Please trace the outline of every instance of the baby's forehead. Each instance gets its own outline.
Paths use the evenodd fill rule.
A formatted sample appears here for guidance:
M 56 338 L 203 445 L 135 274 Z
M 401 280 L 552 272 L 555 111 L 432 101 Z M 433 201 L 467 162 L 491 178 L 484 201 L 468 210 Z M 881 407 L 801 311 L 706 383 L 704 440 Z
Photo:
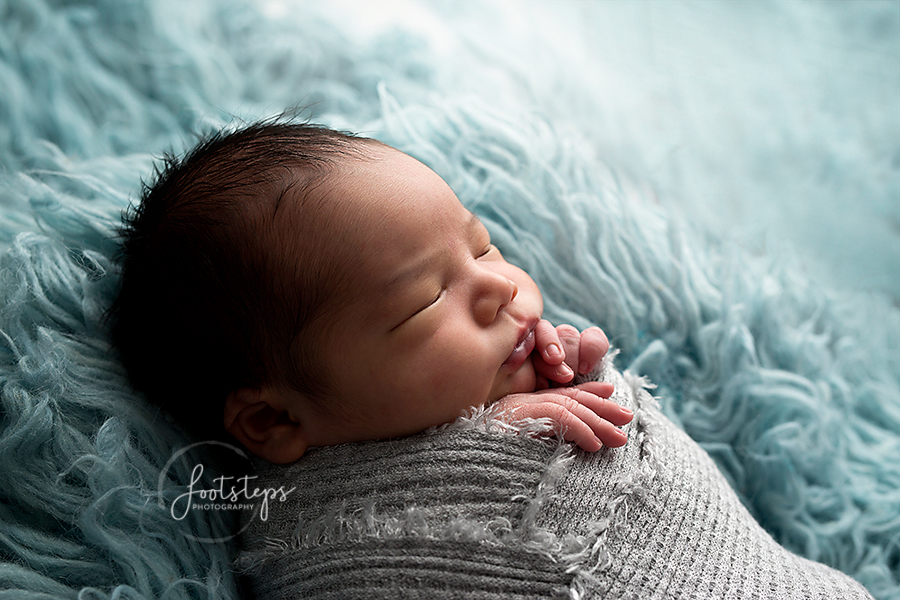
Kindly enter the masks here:
M 442 178 L 418 160 L 388 146 L 377 145 L 357 154 L 335 160 L 326 171 L 312 174 L 297 173 L 284 200 L 277 226 L 292 244 L 307 244 L 330 256 L 336 251 L 353 268 L 371 254 L 382 254 L 395 259 L 380 263 L 379 267 L 390 268 L 404 257 L 402 250 L 397 256 L 389 249 L 411 247 L 425 230 L 443 226 L 459 229 L 462 234 L 468 233 L 470 220 L 478 222 L 462 205 Z

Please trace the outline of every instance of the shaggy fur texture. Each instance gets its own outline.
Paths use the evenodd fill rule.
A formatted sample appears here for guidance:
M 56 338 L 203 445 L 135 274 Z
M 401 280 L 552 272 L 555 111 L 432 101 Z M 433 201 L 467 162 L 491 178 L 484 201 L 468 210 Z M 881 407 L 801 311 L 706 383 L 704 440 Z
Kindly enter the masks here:
M 516 30 L 514 13 L 470 21 L 467 5 L 447 5 L 439 18 L 382 29 L 354 29 L 353 20 L 316 6 L 289 3 L 98 1 L 89 5 L 43 0 L 0 0 L 0 474 L 0 598 L 236 598 L 229 513 L 193 511 L 184 521 L 173 520 L 170 509 L 199 461 L 213 465 L 202 446 L 167 462 L 190 441 L 132 392 L 108 344 L 103 316 L 116 291 L 116 229 L 120 215 L 151 170 L 152 156 L 192 144 L 191 131 L 220 127 L 236 117 L 254 120 L 300 104 L 314 120 L 376 137 L 429 163 L 486 223 L 505 257 L 529 271 L 545 293 L 548 319 L 603 327 L 620 353 L 619 364 L 656 382 L 664 410 L 714 457 L 746 506 L 775 539 L 800 554 L 850 573 L 881 599 L 900 599 L 900 311 L 898 301 L 900 163 L 897 59 L 900 18 L 894 3 L 802 4 L 725 3 L 713 8 L 688 3 L 559 5 L 571 33 L 560 46 L 544 46 L 537 34 L 558 21 L 537 16 L 533 30 Z M 728 237 L 745 224 L 765 242 Z M 795 254 L 769 253 L 786 242 L 801 243 Z

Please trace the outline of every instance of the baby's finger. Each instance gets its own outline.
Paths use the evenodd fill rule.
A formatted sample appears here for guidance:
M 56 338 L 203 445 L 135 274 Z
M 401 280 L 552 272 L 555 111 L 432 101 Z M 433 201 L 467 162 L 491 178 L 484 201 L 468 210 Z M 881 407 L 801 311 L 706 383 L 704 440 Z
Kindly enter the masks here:
M 557 424 L 564 439 L 575 444 L 582 449 L 588 452 L 595 452 L 600 450 L 604 445 L 603 439 L 596 435 L 595 424 L 588 411 L 576 401 L 570 399 L 571 405 L 567 406 L 560 404 L 553 404 L 550 410 L 556 414 L 550 415 Z M 616 445 L 620 446 L 627 442 L 627 438 Z
M 555 327 L 548 320 L 541 319 L 535 328 L 535 349 L 546 364 L 554 366 L 559 365 L 565 360 L 566 356 Z
M 540 353 L 536 352 L 532 356 L 532 362 L 539 382 L 542 378 L 554 384 L 566 384 L 572 381 L 575 375 L 573 371 L 565 361 L 558 364 L 548 364 Z
M 616 387 L 610 382 L 598 381 L 588 381 L 572 387 L 583 390 L 600 397 L 604 399 L 610 398 Z
M 568 441 L 573 442 L 586 451 L 595 452 L 604 446 L 617 447 L 624 445 L 628 437 L 600 414 L 611 416 L 619 423 L 624 424 L 631 420 L 630 416 L 623 418 L 622 411 L 631 412 L 594 393 L 608 395 L 612 393 L 612 384 L 600 382 L 592 382 L 577 387 L 561 388 L 528 394 L 515 394 L 502 398 L 495 405 L 501 415 L 505 414 L 514 419 L 531 418 L 535 419 L 548 418 L 553 422 L 555 430 L 561 434 Z
M 556 333 L 563 349 L 566 362 L 572 367 L 578 367 L 579 350 L 581 345 L 581 333 L 573 325 L 563 324 L 556 327 Z
M 553 422 L 555 431 L 562 435 L 568 441 L 573 442 L 586 451 L 595 452 L 603 448 L 603 442 L 595 435 L 594 430 L 584 419 L 591 419 L 590 411 L 573 399 L 561 394 L 547 392 L 530 399 L 524 396 L 514 397 L 507 397 L 512 404 L 510 412 L 511 416 L 516 419 L 529 418 L 537 419 L 546 418 Z
M 607 382 L 588 382 L 569 389 L 582 390 L 582 394 L 575 393 L 572 397 L 583 404 L 601 418 L 617 426 L 624 426 L 633 420 L 634 414 L 629 408 L 623 407 L 609 399 L 614 390 L 614 386 Z M 561 389 L 556 391 L 562 392 L 565 390 Z
M 574 442 L 587 451 L 595 451 L 596 444 L 601 444 L 608 447 L 619 447 L 627 443 L 627 436 L 610 422 L 602 418 L 590 408 L 591 402 L 584 398 L 592 394 L 577 388 L 564 388 L 559 390 L 561 398 L 555 399 L 564 410 L 554 417 L 563 429 L 563 435 L 566 440 Z M 603 402 L 610 402 L 605 400 L 597 398 Z
M 609 342 L 607 337 L 603 331 L 597 327 L 590 327 L 581 333 L 580 347 L 579 347 L 577 372 L 582 375 L 591 373 L 608 351 L 609 349 Z

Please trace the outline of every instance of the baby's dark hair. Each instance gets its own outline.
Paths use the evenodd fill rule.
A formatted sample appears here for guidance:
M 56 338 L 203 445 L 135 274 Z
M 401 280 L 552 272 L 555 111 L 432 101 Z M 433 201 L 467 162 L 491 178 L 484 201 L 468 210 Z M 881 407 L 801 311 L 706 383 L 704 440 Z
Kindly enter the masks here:
M 225 396 L 240 387 L 266 384 L 287 386 L 315 395 L 328 387 L 327 375 L 306 342 L 315 322 L 332 307 L 340 276 L 320 257 L 312 240 L 327 237 L 327 232 L 316 232 L 314 208 L 299 214 L 309 232 L 309 244 L 290 243 L 274 227 L 284 202 L 316 204 L 325 201 L 314 193 L 341 159 L 364 156 L 364 146 L 376 142 L 318 126 L 275 119 L 208 136 L 182 158 L 167 155 L 150 185 L 144 184 L 140 203 L 125 212 L 121 256 L 121 285 L 112 309 L 112 340 L 128 372 L 132 385 L 169 412 L 182 426 L 198 437 L 224 437 L 222 418 Z

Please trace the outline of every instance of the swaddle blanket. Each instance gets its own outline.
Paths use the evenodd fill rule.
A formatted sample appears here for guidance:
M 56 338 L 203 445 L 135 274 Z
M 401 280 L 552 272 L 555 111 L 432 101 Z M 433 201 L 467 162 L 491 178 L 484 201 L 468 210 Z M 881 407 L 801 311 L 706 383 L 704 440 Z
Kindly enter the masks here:
M 255 486 L 291 491 L 269 506 L 267 515 L 254 514 L 246 521 L 240 563 L 257 598 L 498 598 L 781 599 L 863 599 L 872 597 L 857 582 L 839 572 L 791 553 L 777 544 L 751 517 L 707 454 L 662 414 L 642 379 L 607 368 L 602 377 L 616 384 L 615 400 L 636 410 L 626 447 L 587 454 L 568 445 L 516 434 L 516 430 L 539 430 L 541 421 L 509 427 L 491 417 L 490 410 L 411 438 L 313 450 L 291 466 L 259 464 Z
M 900 600 L 900 139 L 900 11 L 896 2 L 547 2 L 363 2 L 349 10 L 343 2 L 98 0 L 0 0 L 0 474 L 0 600 L 237 600 L 231 566 L 236 542 L 201 543 L 197 539 L 230 537 L 233 516 L 226 510 L 191 511 L 182 521 L 171 518 L 171 503 L 183 493 L 198 462 L 217 475 L 204 453 L 128 387 L 123 369 L 108 344 L 102 315 L 116 295 L 119 215 L 152 177 L 154 157 L 194 145 L 195 135 L 242 119 L 252 121 L 300 104 L 312 121 L 377 137 L 429 164 L 486 225 L 505 258 L 529 272 L 543 292 L 550 322 L 601 326 L 621 352 L 620 364 L 656 383 L 664 412 L 712 456 L 750 512 L 774 538 L 798 554 L 831 565 L 861 581 L 878 600 Z M 492 484 L 500 471 L 476 479 L 470 454 L 455 474 L 475 487 Z M 502 436 L 504 451 L 525 443 L 530 454 L 545 447 L 526 438 Z M 498 504 L 465 517 L 489 523 L 501 512 Z M 540 478 L 514 490 L 533 497 Z M 496 547 L 480 542 L 471 546 L 496 553 Z M 379 487 L 379 510 L 389 510 Z M 533 471 L 546 474 L 549 458 Z

